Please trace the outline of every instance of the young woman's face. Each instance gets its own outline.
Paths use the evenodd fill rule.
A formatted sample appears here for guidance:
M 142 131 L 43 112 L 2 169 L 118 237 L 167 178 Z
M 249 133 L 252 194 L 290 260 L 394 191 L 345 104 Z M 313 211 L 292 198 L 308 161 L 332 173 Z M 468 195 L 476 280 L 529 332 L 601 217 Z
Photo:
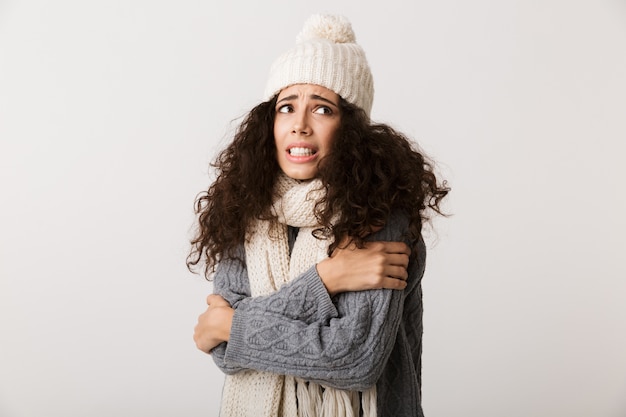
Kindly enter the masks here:
M 306 180 L 316 178 L 318 171 L 318 164 L 321 158 L 328 154 L 331 145 L 339 129 L 341 118 L 339 107 L 339 96 L 333 91 L 321 86 L 310 84 L 296 84 L 282 90 L 277 97 L 274 133 L 278 163 L 283 172 L 289 177 L 300 180 Z

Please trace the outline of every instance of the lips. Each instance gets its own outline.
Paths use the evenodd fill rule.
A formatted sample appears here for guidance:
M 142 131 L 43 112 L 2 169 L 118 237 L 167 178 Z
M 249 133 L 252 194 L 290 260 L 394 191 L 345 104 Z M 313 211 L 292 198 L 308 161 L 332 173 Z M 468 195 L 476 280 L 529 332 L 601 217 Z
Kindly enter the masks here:
M 315 151 L 312 149 L 304 147 L 293 147 L 287 150 L 291 156 L 309 156 L 315 154 Z
M 286 151 L 287 157 L 290 161 L 298 163 L 310 162 L 312 160 L 316 158 L 317 153 L 317 149 L 308 144 L 292 144 L 287 147 Z

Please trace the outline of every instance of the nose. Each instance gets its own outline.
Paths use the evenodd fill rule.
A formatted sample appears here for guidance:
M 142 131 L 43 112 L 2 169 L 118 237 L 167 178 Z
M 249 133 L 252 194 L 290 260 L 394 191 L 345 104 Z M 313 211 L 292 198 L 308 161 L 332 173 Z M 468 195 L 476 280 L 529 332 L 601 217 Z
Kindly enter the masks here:
M 308 118 L 308 114 L 305 110 L 300 112 L 297 112 L 294 116 L 294 123 L 292 129 L 292 133 L 300 135 L 307 135 L 311 133 L 311 130 Z

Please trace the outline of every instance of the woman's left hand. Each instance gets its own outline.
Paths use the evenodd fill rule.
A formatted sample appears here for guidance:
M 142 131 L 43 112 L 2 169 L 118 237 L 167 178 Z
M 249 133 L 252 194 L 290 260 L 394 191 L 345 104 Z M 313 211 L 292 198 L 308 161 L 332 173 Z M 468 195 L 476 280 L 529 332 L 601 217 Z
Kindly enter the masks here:
M 234 310 L 224 298 L 216 294 L 208 295 L 207 300 L 208 307 L 205 312 L 199 316 L 197 325 L 194 330 L 194 340 L 199 350 L 208 353 L 215 347 L 221 343 L 229 341 L 230 331 Z

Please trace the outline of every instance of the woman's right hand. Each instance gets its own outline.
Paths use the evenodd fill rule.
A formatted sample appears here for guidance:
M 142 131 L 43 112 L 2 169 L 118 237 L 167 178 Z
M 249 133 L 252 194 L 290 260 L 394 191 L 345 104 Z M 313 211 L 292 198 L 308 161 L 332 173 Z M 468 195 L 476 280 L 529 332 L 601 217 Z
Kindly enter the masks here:
M 360 249 L 353 243 L 344 248 L 337 248 L 330 257 L 320 262 L 316 266 L 319 275 L 331 296 L 343 292 L 385 288 L 403 290 L 406 286 L 406 281 L 408 277 L 407 270 L 410 254 L 410 250 L 406 243 L 377 241 L 378 242 L 366 242 L 365 247 Z

